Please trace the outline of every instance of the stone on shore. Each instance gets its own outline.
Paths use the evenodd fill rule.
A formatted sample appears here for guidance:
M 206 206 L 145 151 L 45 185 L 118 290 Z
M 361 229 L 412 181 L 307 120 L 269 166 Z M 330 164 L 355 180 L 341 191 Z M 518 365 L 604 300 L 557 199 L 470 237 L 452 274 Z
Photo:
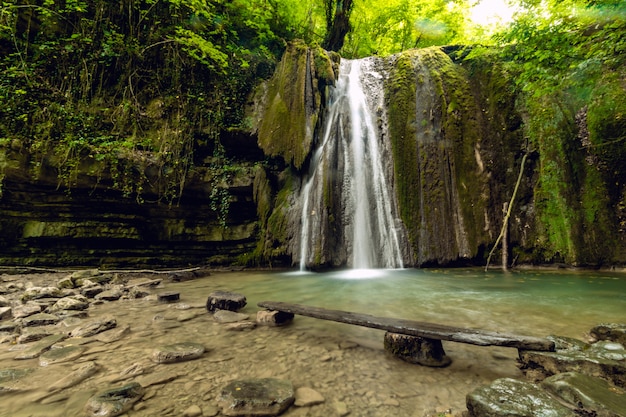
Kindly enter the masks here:
M 79 383 L 95 374 L 99 369 L 99 367 L 96 362 L 90 361 L 80 365 L 77 369 L 76 369 L 48 387 L 49 392 L 56 391 L 64 389 L 69 388 Z
M 85 411 L 88 417 L 113 417 L 118 416 L 131 409 L 134 404 L 142 398 L 144 391 L 140 384 L 134 382 L 123 386 L 107 390 L 96 394 L 90 398 L 85 406 Z
M 97 300 L 111 301 L 115 301 L 121 298 L 123 294 L 121 290 L 119 289 L 111 289 L 100 292 L 94 297 Z
M 46 298 L 60 298 L 66 295 L 62 290 L 57 287 L 48 286 L 50 287 L 32 287 L 25 290 L 22 294 L 21 298 L 22 302 L 26 302 L 32 300 Z
M 20 380 L 25 376 L 31 373 L 34 369 L 0 369 L 0 394 L 1 394 L 18 390 L 17 386 Z
M 244 307 L 247 303 L 246 297 L 242 294 L 224 291 L 215 291 L 209 295 L 206 305 L 207 310 L 212 313 L 218 310 L 222 310 L 237 311 Z
M 498 379 L 488 386 L 479 387 L 467 395 L 466 400 L 467 409 L 470 417 L 535 417 L 539 416 L 562 417 L 575 417 L 574 412 L 563 405 L 555 398 L 534 384 L 509 378 Z
M 218 402 L 222 409 L 222 413 L 227 416 L 274 416 L 278 415 L 287 409 L 295 400 L 293 387 L 290 381 L 271 378 L 253 378 L 233 381 L 223 388 L 218 398 Z
M 18 318 L 22 318 L 30 316 L 41 312 L 42 308 L 39 304 L 30 302 L 23 305 L 15 306 L 13 310 L 13 317 L 17 319 Z
M 626 351 L 621 344 L 614 342 L 601 341 L 590 345 L 575 339 L 560 337 L 551 337 L 555 342 L 556 352 L 523 351 L 519 352 L 520 367 L 529 379 L 539 381 L 558 373 L 574 371 L 603 378 L 622 388 L 626 388 Z
M 66 310 L 86 310 L 89 306 L 89 301 L 85 296 L 81 295 L 74 295 L 70 296 L 61 298 L 51 307 L 49 311 L 54 312 Z
M 78 327 L 74 329 L 70 332 L 70 337 L 87 337 L 95 335 L 102 332 L 113 328 L 117 326 L 117 322 L 115 318 L 111 316 L 106 316 L 102 318 L 94 320 Z
M 33 345 L 22 351 L 14 359 L 18 360 L 32 359 L 37 357 L 49 349 L 55 344 L 67 338 L 67 336 L 62 334 L 56 334 L 44 338 L 34 343 Z
M 311 406 L 323 403 L 325 400 L 321 394 L 315 390 L 307 387 L 299 387 L 295 392 L 295 405 L 303 407 L 304 406 Z
M 566 372 L 549 377 L 541 383 L 542 387 L 557 397 L 570 404 L 576 411 L 579 415 L 603 417 L 626 416 L 626 391 L 611 385 L 605 380 L 586 375 L 576 372 Z
M 24 327 L 37 326 L 53 325 L 60 321 L 60 317 L 56 315 L 45 313 L 36 313 L 38 314 L 31 315 L 27 317 L 22 320 L 22 324 Z
M 590 335 L 597 340 L 603 340 L 616 342 L 622 344 L 622 346 L 626 346 L 626 324 L 608 323 L 598 325 L 591 329 Z
M 5 320 L 10 319 L 13 317 L 12 308 L 7 306 L 5 307 L 0 307 L 0 320 Z
M 213 319 L 219 323 L 234 323 L 243 321 L 249 319 L 249 315 L 226 310 L 217 310 L 213 315 Z
M 39 357 L 39 366 L 48 366 L 52 364 L 72 361 L 80 357 L 85 350 L 85 348 L 80 346 L 65 346 L 67 347 L 56 348 L 50 349 L 43 353 Z
M 205 347 L 201 344 L 189 342 L 184 342 L 158 347 L 152 353 L 152 361 L 159 363 L 174 363 L 197 359 L 203 355 L 205 351 Z

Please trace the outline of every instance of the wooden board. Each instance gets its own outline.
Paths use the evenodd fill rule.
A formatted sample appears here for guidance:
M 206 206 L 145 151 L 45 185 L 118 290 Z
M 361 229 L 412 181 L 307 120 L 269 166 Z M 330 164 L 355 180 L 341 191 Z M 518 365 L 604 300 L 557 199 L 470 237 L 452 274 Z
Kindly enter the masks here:
M 555 343 L 547 339 L 527 336 L 455 327 L 409 320 L 374 316 L 337 310 L 332 310 L 310 306 L 280 302 L 263 301 L 258 303 L 258 306 L 271 310 L 281 311 L 326 320 L 384 330 L 397 333 L 433 339 L 451 341 L 482 346 L 498 346 L 511 347 L 526 350 L 555 351 Z

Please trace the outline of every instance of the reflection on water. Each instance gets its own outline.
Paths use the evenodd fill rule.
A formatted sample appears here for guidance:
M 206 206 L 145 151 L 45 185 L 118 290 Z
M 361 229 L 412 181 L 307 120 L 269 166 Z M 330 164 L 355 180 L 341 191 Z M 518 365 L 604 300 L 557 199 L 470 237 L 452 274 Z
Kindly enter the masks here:
M 143 364 L 153 375 L 173 375 L 173 380 L 149 386 L 147 396 L 127 416 L 180 416 L 191 405 L 199 405 L 207 416 L 216 411 L 216 398 L 221 388 L 234 379 L 248 377 L 275 377 L 291 380 L 296 387 L 305 386 L 316 389 L 327 399 L 323 404 L 304 409 L 292 407 L 283 416 L 337 416 L 337 404 L 342 402 L 354 416 L 398 416 L 421 417 L 450 408 L 458 414 L 465 408 L 465 394 L 500 377 L 523 377 L 515 365 L 516 349 L 481 347 L 445 342 L 444 346 L 453 363 L 450 367 L 442 369 L 411 365 L 384 354 L 382 343 L 383 331 L 297 316 L 292 325 L 282 328 L 258 328 L 252 331 L 234 332 L 215 322 L 203 308 L 208 294 L 216 290 L 237 291 L 247 295 L 248 305 L 242 310 L 254 319 L 259 301 L 281 301 L 363 313 L 535 336 L 554 334 L 582 338 L 591 327 L 601 322 L 623 322 L 626 315 L 626 275 L 595 272 L 485 272 L 476 269 L 460 270 L 438 270 L 340 271 L 318 273 L 230 272 L 181 283 L 168 283 L 155 291 L 178 291 L 181 299 L 179 304 L 161 304 L 146 300 L 126 300 L 89 307 L 89 316 L 115 315 L 119 326 L 130 325 L 131 333 L 120 341 L 108 344 L 88 339 L 83 341 L 86 351 L 77 362 L 40 366 L 37 359 L 16 362 L 16 346 L 0 345 L 0 368 L 34 369 L 17 388 L 23 391 L 2 394 L 0 398 L 0 416 L 79 416 L 87 398 L 96 392 L 134 379 L 111 382 L 133 364 Z M 209 351 L 203 358 L 178 364 L 150 365 L 149 355 L 153 346 L 181 341 L 201 342 Z M 87 360 L 95 361 L 101 366 L 99 374 L 54 397 L 45 393 L 48 386 Z M 56 327 L 55 332 L 70 330 L 66 327 Z M 181 311 L 182 303 L 191 308 Z

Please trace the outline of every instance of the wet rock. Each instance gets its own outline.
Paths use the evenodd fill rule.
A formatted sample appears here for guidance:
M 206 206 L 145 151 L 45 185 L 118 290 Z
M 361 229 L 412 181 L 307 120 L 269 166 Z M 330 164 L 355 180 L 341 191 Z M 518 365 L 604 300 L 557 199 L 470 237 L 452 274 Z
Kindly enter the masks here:
M 295 406 L 311 406 L 323 403 L 325 400 L 323 396 L 318 392 L 313 389 L 306 387 L 299 387 L 295 392 Z
M 18 344 L 31 343 L 42 339 L 53 334 L 47 330 L 36 329 L 34 330 L 30 330 L 21 334 L 16 340 Z
M 131 287 L 128 292 L 128 296 L 132 299 L 136 299 L 148 297 L 150 294 L 150 292 L 140 287 L 136 286 L 137 287 Z M 157 299 L 158 301 L 158 296 Z
M 539 381 L 558 373 L 574 371 L 589 375 L 599 376 L 612 382 L 622 388 L 626 387 L 626 351 L 622 345 L 614 342 L 600 342 L 590 345 L 575 339 L 559 337 L 551 337 L 555 342 L 556 352 L 519 351 L 520 368 L 530 380 Z
M 503 378 L 495 381 L 490 386 L 479 387 L 467 395 L 466 404 L 470 417 L 534 417 L 539 416 L 562 417 L 575 417 L 574 412 L 564 406 L 556 399 L 534 384 L 509 378 Z
M 98 393 L 89 399 L 85 407 L 85 411 L 88 416 L 99 417 L 111 417 L 118 416 L 131 409 L 134 404 L 143 397 L 144 389 L 137 382 L 125 385 L 121 387 L 108 390 Z
M 21 302 L 26 302 L 32 300 L 46 298 L 62 298 L 65 294 L 62 290 L 57 287 L 33 287 L 26 289 L 23 293 L 21 297 Z
M 38 313 L 27 317 L 22 320 L 22 325 L 26 327 L 35 326 L 53 325 L 60 321 L 60 317 L 56 315 L 52 314 L 44 313 Z
M 0 320 L 5 320 L 10 319 L 13 317 L 12 308 L 10 307 L 0 307 Z
M 157 301 L 166 303 L 175 302 L 179 300 L 180 298 L 180 293 L 176 292 L 165 292 L 163 293 L 157 294 Z
M 278 311 L 261 310 L 257 312 L 256 321 L 259 325 L 263 325 L 273 327 L 283 326 L 288 324 L 292 322 L 294 317 L 293 313 Z
M 101 292 L 94 297 L 97 300 L 111 301 L 115 301 L 121 298 L 123 294 L 121 290 L 119 289 L 110 289 Z
M 176 318 L 178 322 L 183 322 L 191 320 L 201 315 L 198 311 L 189 310 L 179 314 Z
M 616 342 L 626 346 L 626 324 L 608 323 L 610 324 L 601 324 L 591 329 L 590 334 L 595 340 L 603 340 Z
M 150 374 L 137 378 L 137 381 L 141 386 L 146 388 L 155 385 L 163 384 L 174 380 L 180 377 L 182 375 L 177 371 L 168 371 L 166 372 L 161 372 Z
M 243 321 L 249 319 L 249 315 L 226 310 L 217 310 L 213 315 L 214 320 L 220 323 L 233 323 Z
M 58 300 L 50 309 L 51 312 L 66 310 L 86 310 L 89 306 L 89 301 L 85 296 L 81 295 L 73 295 L 71 296 L 65 297 Z
M 222 413 L 227 416 L 274 416 L 278 415 L 287 409 L 295 400 L 293 388 L 291 382 L 272 378 L 260 378 L 258 379 L 251 379 L 237 380 L 232 382 L 223 388 L 218 398 L 218 402 L 222 409 Z
M 451 359 L 446 355 L 440 340 L 423 338 L 419 337 L 389 332 L 386 332 L 384 338 L 384 349 L 395 356 L 407 362 L 428 366 L 437 367 L 443 367 L 447 366 L 451 363 Z
M 225 328 L 228 330 L 239 331 L 250 330 L 255 328 L 256 327 L 256 323 L 251 321 L 246 320 L 246 321 L 231 323 L 226 324 Z
M 350 412 L 346 403 L 341 401 L 337 401 L 333 403 L 333 407 L 336 413 L 339 417 L 344 417 L 350 414 Z
M 95 320 L 78 327 L 74 329 L 70 332 L 70 337 L 87 337 L 95 335 L 102 332 L 113 328 L 117 326 L 117 322 L 115 318 L 110 316 L 107 316 L 100 319 Z
M 205 353 L 205 347 L 201 344 L 189 342 L 184 342 L 158 347 L 152 353 L 152 361 L 159 363 L 172 363 L 198 359 Z
M 56 391 L 61 390 L 72 387 L 94 375 L 99 370 L 99 366 L 96 362 L 90 361 L 82 364 L 76 369 L 56 382 L 49 386 L 48 391 Z
M 48 350 L 55 344 L 67 338 L 67 336 L 60 334 L 56 334 L 44 338 L 36 342 L 31 346 L 19 353 L 14 359 L 19 360 L 31 359 L 36 358 L 44 352 Z
M 66 347 L 58 348 L 54 348 L 47 351 L 43 353 L 39 356 L 39 366 L 48 366 L 52 364 L 66 362 L 74 360 L 81 356 L 85 349 L 80 346 L 68 346 Z
M 18 323 L 12 322 L 8 322 L 4 323 L 0 323 L 0 333 L 4 332 L 13 333 L 19 331 L 20 327 Z
M 71 274 L 65 277 L 58 280 L 56 286 L 61 289 L 71 289 L 76 288 L 76 284 L 75 279 Z
M 217 291 L 210 294 L 207 300 L 206 307 L 208 311 L 212 313 L 217 310 L 222 310 L 237 311 L 244 307 L 247 303 L 246 297 L 242 294 L 233 292 Z
M 0 296 L 0 307 L 6 307 L 11 305 L 11 302 L 5 297 L 1 295 Z
M 28 303 L 20 306 L 16 306 L 13 310 L 13 318 L 22 318 L 30 316 L 41 312 L 42 308 L 39 304 L 32 303 Z
M 31 373 L 34 369 L 0 369 L 0 394 L 17 390 L 17 384 L 22 378 Z
M 130 326 L 127 325 L 113 330 L 109 330 L 95 335 L 94 339 L 101 342 L 106 343 L 111 343 L 120 340 L 127 335 L 130 334 Z
M 612 386 L 605 380 L 575 372 L 568 372 L 555 375 L 544 380 L 541 385 L 544 389 L 568 403 L 580 415 L 600 417 L 607 417 L 626 416 L 626 391 Z
M 79 292 L 84 296 L 88 298 L 93 298 L 104 291 L 104 287 L 98 284 L 93 284 L 91 285 L 82 287 Z

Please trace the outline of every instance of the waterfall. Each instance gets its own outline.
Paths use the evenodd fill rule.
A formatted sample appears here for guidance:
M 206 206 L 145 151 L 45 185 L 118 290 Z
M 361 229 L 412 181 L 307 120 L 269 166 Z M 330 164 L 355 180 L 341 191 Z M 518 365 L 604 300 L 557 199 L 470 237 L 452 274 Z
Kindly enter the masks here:
M 391 157 L 383 142 L 384 106 L 383 77 L 375 68 L 374 58 L 359 60 L 341 60 L 340 76 L 330 93 L 329 102 L 317 148 L 311 157 L 309 171 L 300 195 L 301 203 L 300 264 L 301 270 L 312 264 L 318 265 L 323 263 L 333 266 L 347 266 L 357 269 L 382 268 L 399 268 L 403 266 L 400 238 L 402 228 L 396 214 L 397 210 L 386 172 L 390 172 Z

